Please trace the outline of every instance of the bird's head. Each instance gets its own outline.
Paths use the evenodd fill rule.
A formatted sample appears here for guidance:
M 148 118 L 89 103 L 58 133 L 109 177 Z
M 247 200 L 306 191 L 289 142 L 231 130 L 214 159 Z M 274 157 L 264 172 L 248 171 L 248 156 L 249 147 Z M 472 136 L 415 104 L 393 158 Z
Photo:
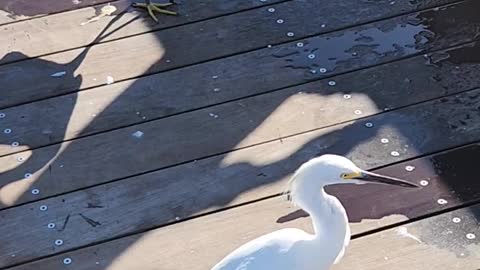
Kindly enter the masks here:
M 340 184 L 358 184 L 371 183 L 386 184 L 407 187 L 420 187 L 416 185 L 403 180 L 366 171 L 361 169 L 350 160 L 342 156 L 327 154 L 316 158 L 312 159 L 300 166 L 291 179 L 289 183 L 289 189 L 292 194 L 300 190 L 313 190 L 317 191 L 327 185 Z

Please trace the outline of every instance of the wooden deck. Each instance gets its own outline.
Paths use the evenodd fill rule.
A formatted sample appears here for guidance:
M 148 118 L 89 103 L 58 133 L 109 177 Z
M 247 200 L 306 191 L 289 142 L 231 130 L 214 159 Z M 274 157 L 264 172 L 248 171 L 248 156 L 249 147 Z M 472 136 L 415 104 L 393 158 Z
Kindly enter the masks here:
M 207 270 L 236 247 L 260 235 L 284 227 L 296 227 L 311 231 L 310 219 L 280 196 L 290 175 L 304 161 L 327 152 L 346 155 L 362 167 L 425 185 L 420 190 L 374 185 L 328 187 L 328 191 L 341 199 L 350 217 L 353 239 L 344 259 L 334 269 L 347 270 L 475 270 L 480 269 L 480 181 L 477 168 L 480 157 L 480 8 L 479 0 L 379 1 L 330 0 L 326 1 L 288 0 L 176 0 L 179 16 L 161 16 L 157 25 L 142 12 L 132 9 L 129 1 L 81 0 L 0 0 L 0 269 L 29 270 L 73 269 L 78 270 Z M 86 24 L 106 4 L 117 6 L 117 13 Z

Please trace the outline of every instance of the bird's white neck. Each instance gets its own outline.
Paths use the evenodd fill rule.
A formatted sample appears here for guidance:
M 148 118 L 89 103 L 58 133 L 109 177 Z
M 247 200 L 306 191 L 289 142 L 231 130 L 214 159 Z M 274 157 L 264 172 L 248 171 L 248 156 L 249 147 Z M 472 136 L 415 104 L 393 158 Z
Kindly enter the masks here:
M 320 254 L 323 256 L 330 256 L 334 261 L 338 255 L 343 256 L 344 249 L 350 239 L 350 229 L 348 224 L 348 220 L 345 209 L 337 198 L 326 193 L 322 187 L 320 192 L 317 190 L 303 190 L 302 199 L 296 202 L 302 209 L 310 214 L 315 232 L 315 236 L 312 240 L 312 243 L 316 246 L 318 246 L 318 250 L 327 251 L 327 249 L 329 254 Z

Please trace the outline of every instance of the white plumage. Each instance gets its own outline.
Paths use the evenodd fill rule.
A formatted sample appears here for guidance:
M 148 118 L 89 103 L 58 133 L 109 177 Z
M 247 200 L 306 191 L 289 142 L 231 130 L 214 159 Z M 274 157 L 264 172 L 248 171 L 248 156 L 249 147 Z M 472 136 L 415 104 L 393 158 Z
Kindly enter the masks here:
M 290 228 L 280 230 L 264 235 L 241 246 L 227 256 L 211 269 L 214 270 L 326 270 L 342 258 L 350 239 L 350 230 L 345 209 L 337 198 L 326 193 L 322 187 L 333 184 L 338 184 L 374 182 L 410 187 L 419 187 L 399 179 L 384 176 L 364 171 L 359 168 L 349 159 L 335 155 L 324 155 L 304 163 L 295 173 L 289 183 L 290 196 L 295 204 L 311 215 L 314 230 L 314 234 L 310 234 L 298 229 Z

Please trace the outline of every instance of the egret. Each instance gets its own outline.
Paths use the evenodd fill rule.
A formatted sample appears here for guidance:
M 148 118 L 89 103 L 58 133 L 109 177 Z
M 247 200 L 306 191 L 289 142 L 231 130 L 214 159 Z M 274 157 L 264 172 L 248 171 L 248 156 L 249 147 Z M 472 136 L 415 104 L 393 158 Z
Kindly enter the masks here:
M 308 161 L 299 167 L 289 182 L 289 199 L 295 204 L 311 215 L 314 230 L 314 234 L 307 233 L 299 229 L 291 228 L 282 229 L 262 236 L 239 247 L 214 266 L 211 270 L 325 270 L 330 269 L 331 265 L 338 263 L 350 241 L 350 229 L 345 209 L 337 198 L 324 192 L 324 187 L 328 185 L 353 183 L 353 184 L 376 183 L 395 185 L 405 187 L 420 187 L 406 181 L 365 171 L 356 166 L 352 161 L 342 156 L 327 154 Z

